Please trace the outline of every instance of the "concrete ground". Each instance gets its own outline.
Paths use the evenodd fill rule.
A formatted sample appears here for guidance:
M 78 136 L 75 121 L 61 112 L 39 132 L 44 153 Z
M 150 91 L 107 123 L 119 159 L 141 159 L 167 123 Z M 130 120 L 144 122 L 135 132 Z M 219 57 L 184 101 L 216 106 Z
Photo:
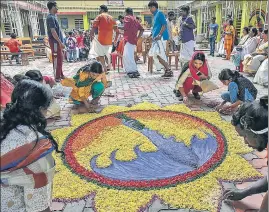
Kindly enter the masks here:
M 166 106 L 172 104 L 181 104 L 173 93 L 175 82 L 179 74 L 179 71 L 174 70 L 174 77 L 170 79 L 161 79 L 162 73 L 158 72 L 151 74 L 147 72 L 147 64 L 139 64 L 138 69 L 142 76 L 138 79 L 131 79 L 125 75 L 124 71 L 113 71 L 107 76 L 112 82 L 112 87 L 106 90 L 104 94 L 114 95 L 114 97 L 104 96 L 101 100 L 102 106 L 111 105 L 129 106 L 146 101 L 162 106 Z M 209 57 L 208 60 L 210 68 L 213 74 L 213 81 L 220 86 L 220 89 L 214 91 L 203 95 L 200 101 L 190 98 L 189 107 L 193 110 L 201 110 L 208 111 L 213 110 L 206 105 L 211 102 L 221 102 L 220 94 L 228 88 L 219 83 L 218 76 L 219 72 L 225 68 L 235 69 L 230 61 L 225 61 L 220 58 L 213 57 Z M 257 211 L 261 203 L 264 194 L 259 194 L 248 197 L 241 201 L 235 202 L 231 205 L 223 203 L 221 212 L 252 212 Z M 52 64 L 45 58 L 30 62 L 29 66 L 2 66 L 1 70 L 4 74 L 8 74 L 12 76 L 16 74 L 23 73 L 31 69 L 39 69 L 43 75 L 52 75 Z M 85 112 L 82 108 L 76 108 L 65 99 L 57 99 L 61 106 L 61 118 L 57 120 L 48 120 L 48 130 L 60 128 L 70 125 L 71 114 L 75 114 Z M 66 204 L 53 202 L 52 207 L 52 211 L 75 212 L 89 212 L 93 211 L 92 206 L 92 199 L 88 199 L 79 202 Z M 255 151 L 244 156 L 256 169 L 267 176 L 268 169 L 267 165 L 266 152 L 260 153 Z M 145 212 L 194 212 L 194 210 L 184 209 L 176 209 L 169 205 L 163 204 L 159 200 L 155 200 L 148 208 Z M 80 67 L 87 62 L 78 62 L 76 63 L 64 63 L 63 68 L 65 76 L 69 77 L 73 76 Z M 251 184 L 248 182 L 239 184 L 229 183 L 223 183 L 224 188 L 233 187 L 244 188 Z M 256 85 L 258 89 L 258 97 L 269 94 L 267 88 Z M 230 121 L 232 116 L 222 116 L 226 121 Z M 176 69 L 173 65 L 171 69 Z

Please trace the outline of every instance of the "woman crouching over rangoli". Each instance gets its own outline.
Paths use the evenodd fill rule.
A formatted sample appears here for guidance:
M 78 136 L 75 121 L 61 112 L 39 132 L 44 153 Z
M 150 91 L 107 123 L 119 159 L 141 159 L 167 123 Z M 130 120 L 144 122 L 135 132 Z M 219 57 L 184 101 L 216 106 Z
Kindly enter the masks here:
M 203 52 L 195 52 L 192 57 L 192 60 L 188 62 L 183 66 L 181 74 L 179 76 L 178 80 L 176 84 L 176 88 L 174 92 L 181 102 L 183 99 L 184 103 L 188 103 L 188 94 L 192 89 L 192 93 L 196 99 L 200 99 L 199 91 L 200 92 L 204 91 L 203 90 L 201 86 L 202 82 L 207 80 L 211 78 L 212 75 L 209 69 L 209 67 L 204 54 Z
M 89 112 L 96 112 L 97 107 L 98 109 L 98 104 L 99 100 L 105 89 L 108 85 L 105 73 L 104 74 L 102 64 L 97 61 L 93 60 L 88 64 L 79 69 L 76 75 L 72 78 L 67 78 L 61 81 L 62 86 L 73 87 L 72 91 L 70 95 L 70 100 L 75 104 L 79 105 L 84 103 Z M 90 97 L 92 97 L 91 99 L 90 101 Z
M 236 71 L 232 71 L 229 69 L 224 69 L 220 72 L 219 76 L 219 80 L 225 85 L 228 86 L 228 91 L 223 93 L 220 97 L 224 100 L 223 101 L 220 105 L 218 105 L 216 109 L 220 112 L 225 114 L 229 114 L 229 111 L 234 113 L 234 110 L 237 110 L 238 106 L 244 102 L 251 102 L 255 100 L 257 95 L 257 90 L 251 81 L 241 75 Z M 229 101 L 230 105 L 226 105 Z

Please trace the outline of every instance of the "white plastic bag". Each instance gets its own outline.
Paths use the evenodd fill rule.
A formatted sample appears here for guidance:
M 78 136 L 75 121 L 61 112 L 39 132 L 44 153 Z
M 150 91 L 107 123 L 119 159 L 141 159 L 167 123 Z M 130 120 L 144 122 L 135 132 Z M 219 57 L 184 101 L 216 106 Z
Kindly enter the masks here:
M 63 86 L 59 83 L 57 83 L 57 85 L 52 88 L 54 96 L 57 98 L 57 97 L 59 98 L 63 97 L 61 98 L 69 98 L 70 94 L 72 90 L 72 88 L 71 87 L 67 87 Z

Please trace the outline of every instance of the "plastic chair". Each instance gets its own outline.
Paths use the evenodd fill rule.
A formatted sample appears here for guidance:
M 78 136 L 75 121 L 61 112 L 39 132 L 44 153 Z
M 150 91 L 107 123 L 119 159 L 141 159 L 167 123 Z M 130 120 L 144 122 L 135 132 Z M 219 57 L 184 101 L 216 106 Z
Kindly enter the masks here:
M 111 60 L 113 68 L 114 71 L 116 68 L 116 63 L 118 66 L 118 71 L 119 73 L 119 68 L 120 64 L 122 69 L 123 68 L 122 55 L 121 55 L 117 52 L 116 51 L 110 54 L 111 56 Z

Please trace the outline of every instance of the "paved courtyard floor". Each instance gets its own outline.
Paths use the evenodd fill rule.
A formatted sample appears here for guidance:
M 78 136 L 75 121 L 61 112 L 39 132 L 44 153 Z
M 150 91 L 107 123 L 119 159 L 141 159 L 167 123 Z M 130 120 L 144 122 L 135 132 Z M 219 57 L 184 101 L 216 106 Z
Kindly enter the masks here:
M 147 64 L 139 64 L 138 69 L 142 76 L 138 79 L 131 79 L 125 75 L 123 71 L 113 71 L 108 75 L 108 79 L 112 81 L 112 86 L 104 92 L 109 95 L 102 97 L 101 102 L 102 106 L 111 105 L 130 106 L 147 101 L 161 106 L 165 106 L 173 104 L 181 104 L 173 93 L 175 82 L 180 72 L 174 70 L 174 77 L 170 79 L 161 79 L 162 72 L 155 72 L 151 74 L 147 72 Z M 220 89 L 214 91 L 203 95 L 199 101 L 191 97 L 188 107 L 192 110 L 198 110 L 211 111 L 207 104 L 213 101 L 217 102 L 221 102 L 220 94 L 228 88 L 224 87 L 218 79 L 218 75 L 221 70 L 225 68 L 235 69 L 232 63 L 215 57 L 209 57 L 208 60 L 210 68 L 213 74 L 213 81 L 219 85 Z M 257 211 L 261 203 L 264 194 L 259 194 L 248 197 L 243 200 L 229 204 L 223 203 L 221 212 L 252 212 Z M 43 75 L 48 75 L 52 76 L 52 64 L 46 59 L 42 58 L 35 61 L 30 61 L 29 66 L 2 66 L 1 70 L 4 74 L 8 74 L 12 76 L 16 74 L 23 73 L 31 69 L 37 69 L 41 71 Z M 61 106 L 61 118 L 57 120 L 48 120 L 48 130 L 70 126 L 71 114 L 76 114 L 86 112 L 81 108 L 76 108 L 65 99 L 57 99 Z M 89 199 L 67 204 L 53 202 L 52 207 L 52 211 L 75 212 L 89 212 L 93 211 L 92 207 L 93 202 L 92 199 Z M 268 171 L 266 156 L 266 152 L 257 152 L 255 151 L 244 156 L 257 170 L 266 175 Z M 176 209 L 157 200 L 147 208 L 145 212 L 194 212 L 194 210 L 184 209 Z M 63 68 L 65 76 L 69 77 L 73 76 L 80 67 L 87 62 L 78 62 L 76 63 L 64 63 Z M 222 184 L 226 188 L 231 187 L 244 188 L 251 184 L 249 182 L 239 184 L 227 183 Z M 258 97 L 269 94 L 267 88 L 256 85 L 258 92 Z M 231 116 L 222 116 L 227 121 L 231 120 Z M 175 69 L 174 65 L 171 69 Z

